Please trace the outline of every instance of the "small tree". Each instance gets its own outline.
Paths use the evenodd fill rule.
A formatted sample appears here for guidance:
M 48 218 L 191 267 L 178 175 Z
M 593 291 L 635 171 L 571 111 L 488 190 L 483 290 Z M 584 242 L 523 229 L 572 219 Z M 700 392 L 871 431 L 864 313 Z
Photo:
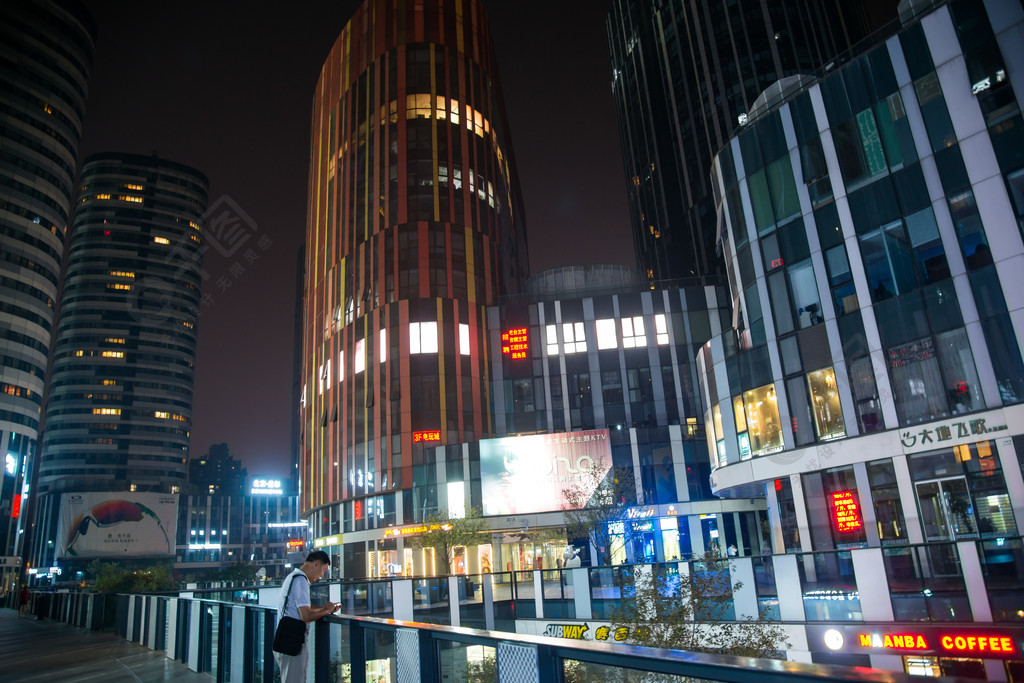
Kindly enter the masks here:
M 435 552 L 435 559 L 439 561 L 444 574 L 451 574 L 455 548 L 461 546 L 479 545 L 487 540 L 488 525 L 478 508 L 468 509 L 464 517 L 451 517 L 447 510 L 442 509 L 436 513 L 427 515 L 421 523 L 428 529 L 423 533 L 410 539 L 412 546 L 417 549 L 432 548 Z
M 631 469 L 615 467 L 605 475 L 599 469 L 591 469 L 584 476 L 582 481 L 571 487 L 563 490 L 563 508 L 568 538 L 587 538 L 596 549 L 598 564 L 611 565 L 611 536 L 608 525 L 621 521 L 623 539 L 628 543 L 632 535 L 631 525 L 625 519 L 627 509 L 638 502 L 634 476 Z
M 610 610 L 609 617 L 613 633 L 623 629 L 630 644 L 716 654 L 763 658 L 776 658 L 780 650 L 789 646 L 782 627 L 770 619 L 764 610 L 757 616 L 739 620 L 727 618 L 733 592 L 743 587 L 740 582 L 730 585 L 729 562 L 708 551 L 701 560 L 692 562 L 690 574 L 673 573 L 670 566 L 658 565 L 637 568 L 634 577 L 634 595 L 628 596 L 624 593 L 620 604 Z

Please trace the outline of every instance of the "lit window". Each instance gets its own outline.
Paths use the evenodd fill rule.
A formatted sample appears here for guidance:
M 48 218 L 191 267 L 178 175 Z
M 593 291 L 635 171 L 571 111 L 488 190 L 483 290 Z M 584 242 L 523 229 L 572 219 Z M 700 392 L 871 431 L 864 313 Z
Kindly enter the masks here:
M 460 354 L 467 356 L 471 355 L 470 348 L 470 336 L 468 324 L 459 324 L 459 334 Z
M 624 317 L 621 321 L 624 348 L 632 348 L 646 346 L 646 339 L 643 316 Z
M 557 325 L 547 325 L 545 329 L 545 337 L 547 353 L 549 355 L 558 355 Z
M 104 386 L 115 386 L 117 381 L 109 379 L 105 379 L 101 381 Z
M 418 323 L 410 323 L 410 354 L 431 353 L 438 352 L 437 323 L 432 321 Z
M 116 277 L 120 277 L 133 278 L 135 277 L 135 273 L 130 271 L 109 270 L 109 275 Z
M 129 195 L 121 195 L 117 198 L 120 200 L 135 203 L 143 203 L 143 198 Z
M 103 351 L 101 354 L 102 357 L 113 358 L 124 358 L 124 353 L 120 351 Z
M 117 344 L 123 344 L 125 343 L 125 339 L 121 338 L 106 338 L 105 337 L 104 342 L 108 343 Z
M 387 350 L 386 335 L 387 329 L 381 329 L 379 339 L 379 362 L 383 364 L 386 360 Z
M 132 288 L 132 284 L 120 283 L 107 283 L 107 289 L 109 290 L 130 291 Z
M 585 352 L 587 351 L 584 323 L 580 322 L 563 323 L 563 337 L 565 354 Z
M 598 349 L 608 349 L 617 348 L 617 341 L 615 327 L 615 321 L 612 319 L 596 320 L 596 326 Z
M 331 364 L 331 360 L 327 359 L 324 375 L 326 382 L 326 389 L 330 389 L 332 385 Z
M 111 195 L 108 193 L 101 193 L 96 195 L 96 199 L 101 200 L 110 199 Z
M 339 351 L 338 372 L 338 379 L 339 383 L 344 381 L 344 351 Z
M 94 408 L 92 411 L 93 414 L 100 415 L 120 415 L 122 411 L 118 408 Z
M 170 240 L 166 238 L 158 236 L 154 236 L 153 241 L 158 244 L 168 245 L 170 244 Z
M 325 366 L 321 365 L 318 370 L 318 394 L 322 394 L 324 387 L 324 367 Z
M 365 339 L 355 341 L 354 366 L 354 374 L 358 374 L 364 371 L 366 363 L 365 343 Z
M 139 191 L 143 190 L 143 186 L 139 184 L 122 184 L 122 189 Z
M 669 341 L 667 330 L 667 323 L 665 314 L 656 314 L 655 318 L 656 336 L 658 345 L 666 345 Z
M 155 411 L 154 416 L 155 417 L 161 419 L 170 419 L 170 415 L 168 412 L 160 411 Z
M 82 350 L 76 350 L 74 354 L 75 357 L 83 357 L 84 355 L 84 351 Z

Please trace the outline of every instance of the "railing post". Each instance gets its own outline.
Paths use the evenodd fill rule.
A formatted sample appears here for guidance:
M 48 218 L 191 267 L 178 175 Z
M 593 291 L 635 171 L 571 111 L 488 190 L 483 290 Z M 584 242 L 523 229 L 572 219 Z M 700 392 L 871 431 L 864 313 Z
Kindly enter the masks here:
M 314 668 L 314 682 L 319 683 L 329 681 L 330 655 L 330 624 L 324 619 L 319 619 L 314 622 L 312 633 L 314 641 L 311 660 Z
M 437 680 L 439 676 L 438 655 L 435 644 L 430 632 L 422 629 L 418 631 L 419 681 L 432 681 Z
M 358 620 L 352 620 L 348 622 L 349 626 L 349 639 L 351 671 L 351 683 L 366 683 L 366 659 L 365 655 L 366 649 L 365 645 L 366 630 Z
M 264 619 L 263 638 L 263 679 L 264 683 L 273 683 L 275 676 L 275 667 L 276 663 L 274 658 L 272 649 L 276 626 L 276 613 L 268 610 L 263 615 Z
M 573 595 L 576 619 L 592 619 L 593 615 L 589 569 L 585 567 L 576 567 L 565 570 L 573 587 Z

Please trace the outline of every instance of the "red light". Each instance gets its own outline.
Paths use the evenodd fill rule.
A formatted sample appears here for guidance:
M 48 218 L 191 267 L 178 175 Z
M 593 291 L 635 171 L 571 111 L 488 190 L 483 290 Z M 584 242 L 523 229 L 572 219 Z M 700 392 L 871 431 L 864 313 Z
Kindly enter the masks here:
M 104 230 L 103 232 L 104 236 L 110 237 L 111 231 L 109 230 Z
M 840 491 L 831 494 L 831 501 L 833 512 L 833 517 L 838 532 L 843 533 L 853 532 L 861 529 L 863 525 L 859 512 L 859 507 L 853 491 Z
M 782 483 L 781 479 L 776 479 L 774 483 L 776 492 L 780 492 L 782 489 Z
M 20 513 L 22 495 L 17 495 L 13 497 L 12 518 L 18 518 Z

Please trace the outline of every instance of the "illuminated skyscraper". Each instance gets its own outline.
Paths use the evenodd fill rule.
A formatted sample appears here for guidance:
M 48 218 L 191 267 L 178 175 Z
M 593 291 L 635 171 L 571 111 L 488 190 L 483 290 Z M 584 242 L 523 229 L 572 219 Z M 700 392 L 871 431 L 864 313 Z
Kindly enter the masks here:
M 815 72 L 866 34 L 869 23 L 863 4 L 836 0 L 765 0 L 761 2 L 714 2 L 710 0 L 614 0 L 608 20 L 614 98 L 619 123 L 636 259 L 650 279 L 681 278 L 721 272 L 722 262 L 715 252 L 716 214 L 710 174 L 712 157 L 742 125 L 759 94 L 782 77 Z
M 65 236 L 71 209 L 72 189 L 86 99 L 88 74 L 93 57 L 95 28 L 91 16 L 75 2 L 0 2 L 0 257 L 0 460 L 0 557 L 20 556 L 28 473 L 36 449 L 46 368 Z M 4 572 L 4 585 L 10 587 L 12 579 Z
M 53 352 L 38 487 L 40 497 L 37 538 L 50 539 L 60 492 L 180 491 L 186 482 L 201 279 L 202 226 L 207 200 L 208 179 L 192 168 L 153 156 L 106 153 L 90 156 L 82 168 L 78 201 L 70 237 L 59 324 Z
M 419 3 L 367 1 L 344 27 L 323 68 L 314 96 L 306 247 L 301 452 L 302 509 L 321 511 L 313 516 L 316 535 L 340 532 L 342 519 L 360 519 L 363 509 L 402 514 L 403 494 L 412 494 L 415 467 L 423 465 L 425 446 L 472 441 L 491 434 L 486 309 L 500 295 L 515 291 L 527 272 L 526 236 L 518 185 L 489 30 L 481 2 Z

